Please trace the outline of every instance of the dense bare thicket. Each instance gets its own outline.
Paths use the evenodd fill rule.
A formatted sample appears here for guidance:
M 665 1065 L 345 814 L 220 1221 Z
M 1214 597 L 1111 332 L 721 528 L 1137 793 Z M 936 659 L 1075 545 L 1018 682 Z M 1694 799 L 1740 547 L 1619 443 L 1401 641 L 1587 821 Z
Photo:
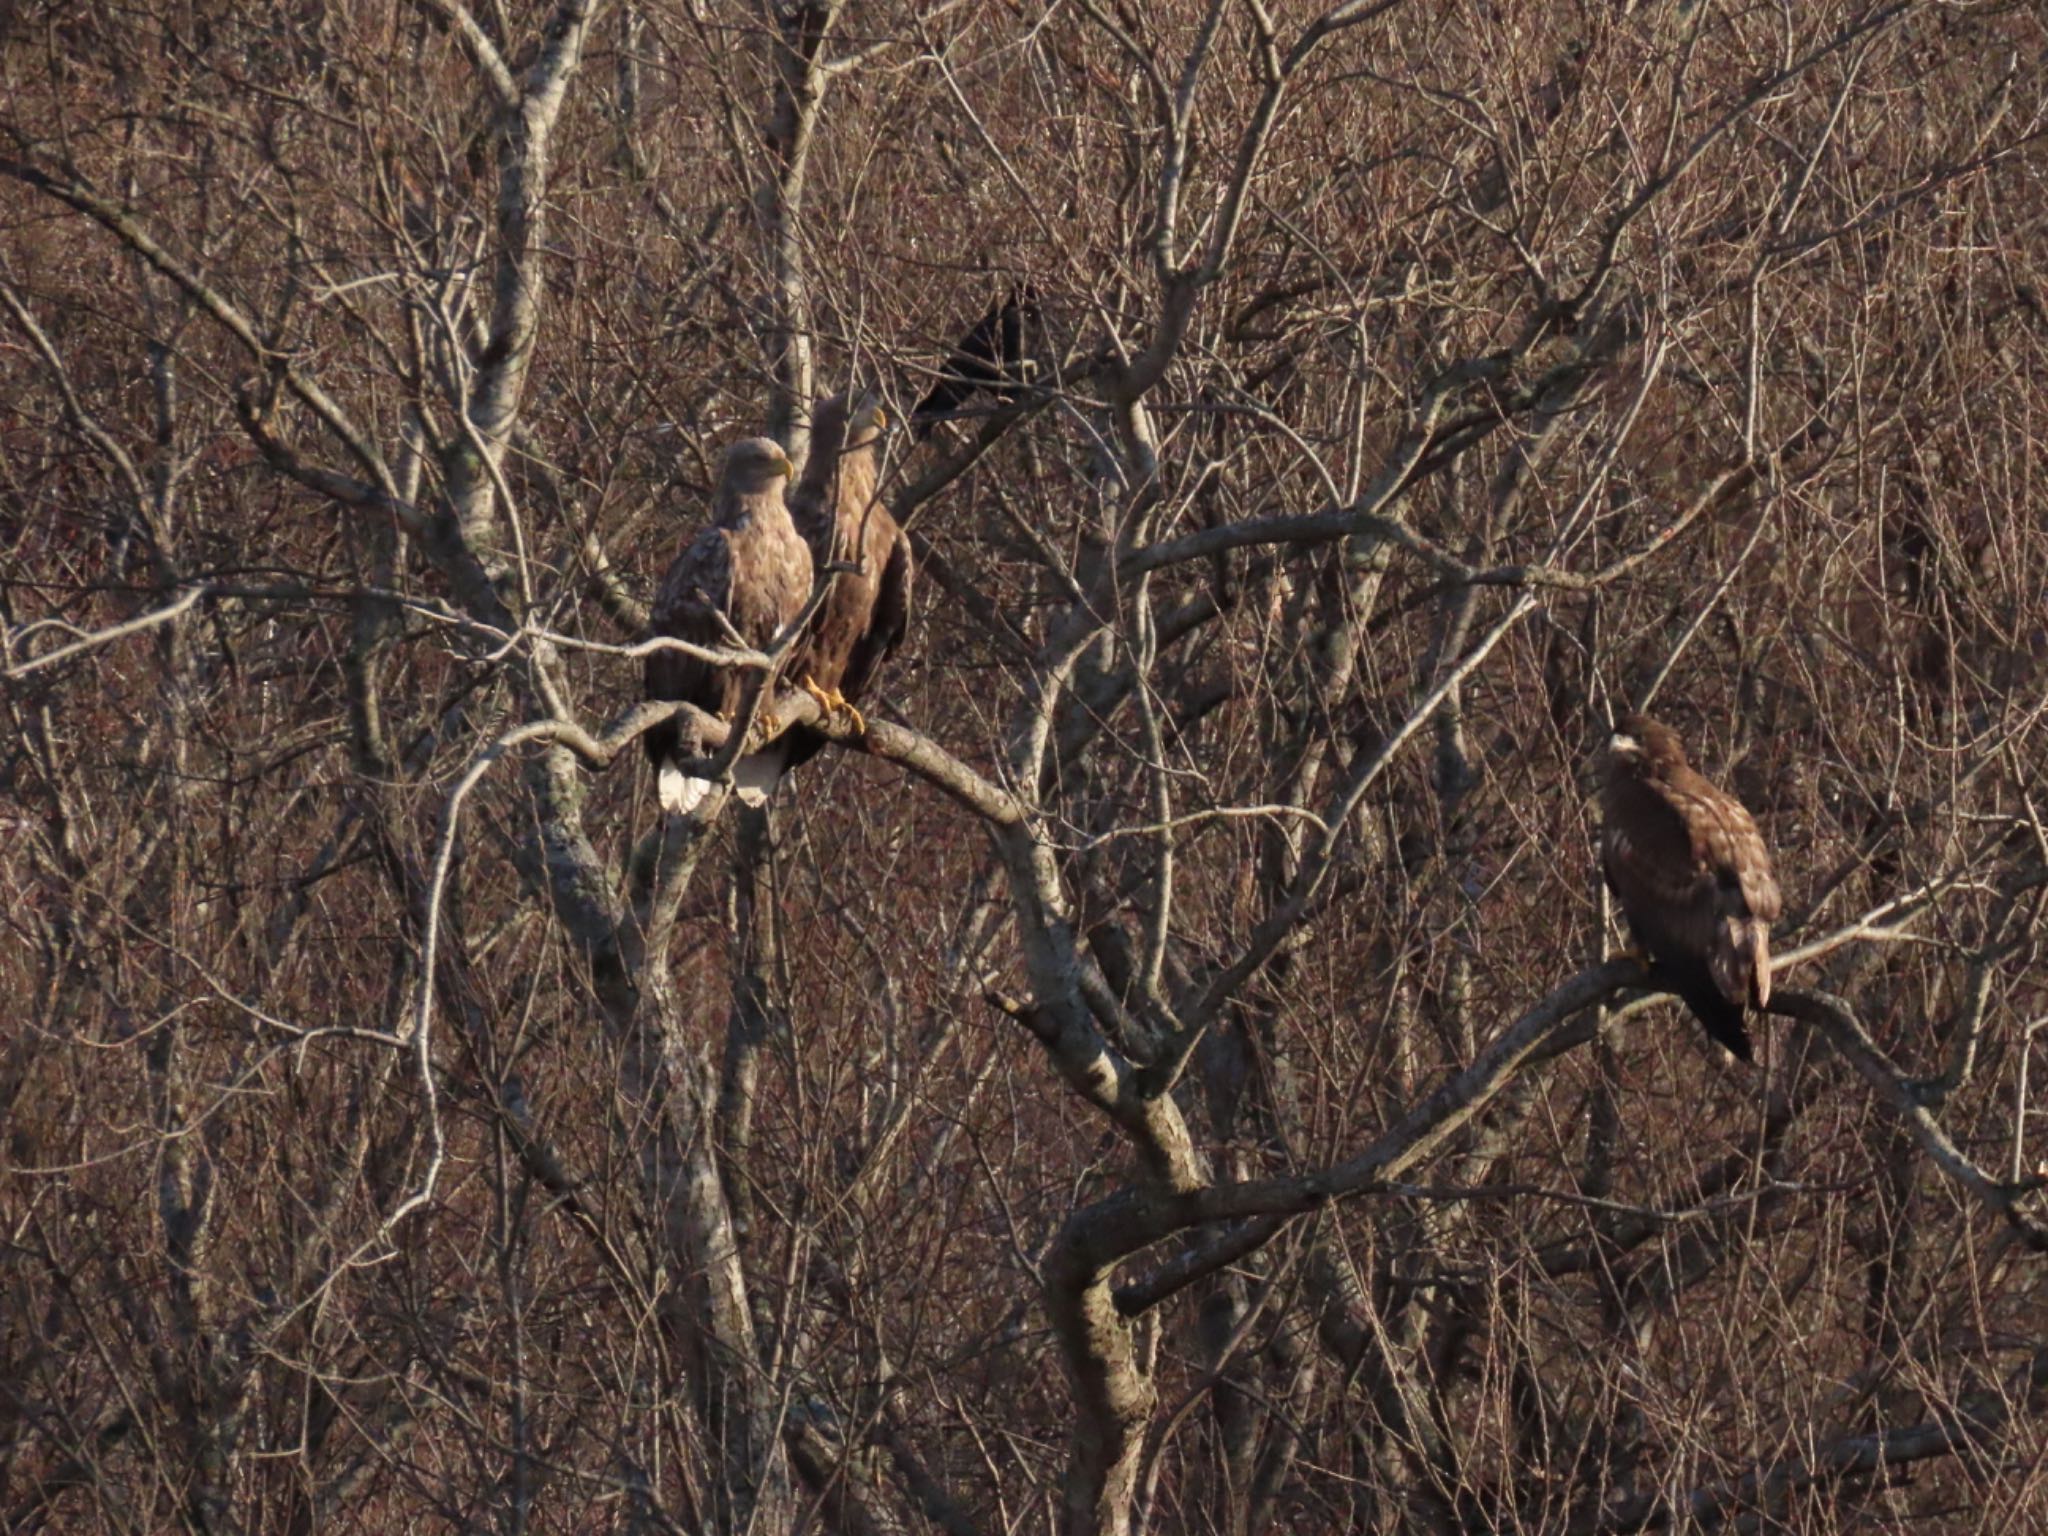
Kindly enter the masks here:
M 2048 1382 L 2040 916 L 2048 893 L 2048 340 L 2042 23 L 2030 7 L 1982 4 L 842 3 L 30 4 L 0 10 L 0 420 L 6 1026 L 0 1052 L 0 1528 L 10 1531 L 1502 1531 L 2030 1529 L 2042 1519 Z M 664 819 L 636 743 L 645 599 L 704 511 L 721 448 L 765 428 L 801 458 L 810 403 L 854 380 L 890 397 L 887 497 L 920 551 L 919 611 L 863 735 L 785 688 L 753 725 L 814 722 L 836 740 L 756 815 L 721 795 Z M 1621 954 L 1596 873 L 1592 762 L 1613 714 L 1649 704 L 1759 816 L 1787 894 L 1768 1040 L 1754 1069 L 1726 1058 Z

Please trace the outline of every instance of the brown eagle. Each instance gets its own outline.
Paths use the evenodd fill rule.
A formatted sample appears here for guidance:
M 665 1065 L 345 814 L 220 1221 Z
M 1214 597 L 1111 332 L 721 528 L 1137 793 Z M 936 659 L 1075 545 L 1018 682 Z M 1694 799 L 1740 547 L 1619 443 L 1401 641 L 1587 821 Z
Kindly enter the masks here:
M 1608 744 L 1604 765 L 1602 862 L 1605 879 L 1621 906 L 1635 940 L 1656 963 L 1652 981 L 1683 999 L 1711 1037 L 1745 1062 L 1753 1055 L 1742 1021 L 1746 1007 L 1764 1008 L 1770 993 L 1769 927 L 1780 916 L 1781 900 L 1765 845 L 1751 816 L 1741 804 L 1690 767 L 1677 735 L 1658 721 L 1635 714 L 1620 720 Z
M 782 449 L 769 438 L 749 438 L 733 444 L 725 454 L 713 500 L 713 520 L 677 556 L 663 578 L 650 614 L 650 633 L 710 647 L 736 644 L 766 650 L 801 613 L 811 594 L 813 570 L 810 550 L 791 519 L 784 492 L 793 467 Z M 725 719 L 734 719 L 750 690 L 762 685 L 758 671 L 716 666 L 678 651 L 660 650 L 645 658 L 644 696 L 654 700 L 684 700 Z M 675 764 L 704 754 L 699 737 L 680 716 L 661 723 L 643 734 L 644 747 L 657 770 L 661 804 L 670 813 L 687 814 L 711 788 L 709 781 L 684 775 Z M 749 760 L 743 757 L 734 769 L 742 796 L 752 801 L 761 795 Z
M 905 636 L 910 612 L 914 569 L 909 539 L 878 496 L 878 445 L 888 419 L 872 392 L 830 397 L 818 406 L 812 425 L 810 454 L 801 480 L 790 499 L 796 526 L 809 545 L 815 570 L 823 576 L 832 565 L 839 567 L 789 670 L 829 710 L 846 710 L 863 731 L 866 725 L 855 705 L 874 682 L 883 662 Z M 785 766 L 796 766 L 820 750 L 824 738 L 799 727 L 788 736 Z

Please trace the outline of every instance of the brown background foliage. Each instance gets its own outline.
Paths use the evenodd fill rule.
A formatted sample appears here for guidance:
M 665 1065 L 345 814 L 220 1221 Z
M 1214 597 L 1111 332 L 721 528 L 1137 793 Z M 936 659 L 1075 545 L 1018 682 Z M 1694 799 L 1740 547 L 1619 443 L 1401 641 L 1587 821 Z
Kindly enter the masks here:
M 2029 1529 L 2040 1521 L 2043 1392 L 2039 921 L 2048 879 L 2044 30 L 2031 7 L 1996 4 L 838 3 L 24 3 L 0 8 L 0 891 L 0 1530 L 1487 1531 Z M 863 378 L 908 418 L 978 317 L 1027 289 L 1027 367 L 890 447 L 889 496 L 920 541 L 920 606 L 869 736 L 800 770 L 772 814 L 662 826 L 636 746 L 638 604 L 701 516 L 722 444 L 768 426 L 799 450 L 809 399 Z M 1759 816 L 1786 886 L 1776 1017 L 1755 1070 L 1724 1060 L 1615 947 L 1595 868 L 1591 765 L 1611 713 L 1649 700 Z

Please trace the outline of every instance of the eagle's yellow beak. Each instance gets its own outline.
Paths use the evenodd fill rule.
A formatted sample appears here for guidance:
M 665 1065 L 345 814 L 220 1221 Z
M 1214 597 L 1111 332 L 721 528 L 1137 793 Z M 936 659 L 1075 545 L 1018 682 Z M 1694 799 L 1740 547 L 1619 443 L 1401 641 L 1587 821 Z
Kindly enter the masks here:
M 778 455 L 775 465 L 778 475 L 784 478 L 794 477 L 794 468 L 792 462 L 786 455 Z
M 885 430 L 889 425 L 889 419 L 884 410 L 877 406 L 873 413 L 873 422 L 877 430 Z

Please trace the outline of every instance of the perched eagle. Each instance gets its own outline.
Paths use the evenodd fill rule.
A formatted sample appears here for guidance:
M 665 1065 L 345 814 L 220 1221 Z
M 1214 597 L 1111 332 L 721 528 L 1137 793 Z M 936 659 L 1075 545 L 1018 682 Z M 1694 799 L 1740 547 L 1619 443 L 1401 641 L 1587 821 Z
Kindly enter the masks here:
M 829 710 L 847 710 L 864 731 L 865 724 L 854 704 L 871 687 L 885 658 L 899 645 L 908 627 L 913 580 L 913 561 L 908 537 L 878 497 L 878 444 L 888 420 L 872 393 L 833 396 L 819 404 L 812 424 L 810 456 L 791 503 L 797 528 L 808 544 L 815 570 L 823 574 L 832 566 L 840 566 L 788 670 Z M 793 767 L 818 752 L 824 738 L 800 728 L 790 733 L 785 765 Z
M 769 438 L 749 438 L 734 444 L 726 451 L 713 500 L 713 521 L 678 554 L 661 583 L 650 616 L 651 633 L 714 648 L 733 643 L 764 650 L 801 613 L 811 594 L 813 571 L 810 549 L 793 524 L 784 494 L 793 467 L 781 448 Z M 649 700 L 682 700 L 730 721 L 751 691 L 763 683 L 758 671 L 713 665 L 678 651 L 660 650 L 646 657 L 643 690 Z M 666 811 L 683 815 L 694 808 L 711 787 L 708 781 L 683 775 L 676 762 L 705 755 L 684 718 L 674 718 L 644 733 L 645 749 L 657 769 L 661 803 Z M 761 794 L 747 758 L 734 769 L 742 797 L 755 800 Z
M 1769 929 L 1782 907 L 1763 840 L 1746 808 L 1690 767 L 1676 733 L 1654 720 L 1634 714 L 1620 721 L 1608 744 L 1604 768 L 1602 861 L 1605 879 L 1621 905 L 1635 940 L 1657 964 L 1655 980 L 1685 1000 L 1710 1036 L 1746 1062 L 1753 1054 L 1742 1022 L 1746 1007 L 1764 1008 L 1770 993 Z

